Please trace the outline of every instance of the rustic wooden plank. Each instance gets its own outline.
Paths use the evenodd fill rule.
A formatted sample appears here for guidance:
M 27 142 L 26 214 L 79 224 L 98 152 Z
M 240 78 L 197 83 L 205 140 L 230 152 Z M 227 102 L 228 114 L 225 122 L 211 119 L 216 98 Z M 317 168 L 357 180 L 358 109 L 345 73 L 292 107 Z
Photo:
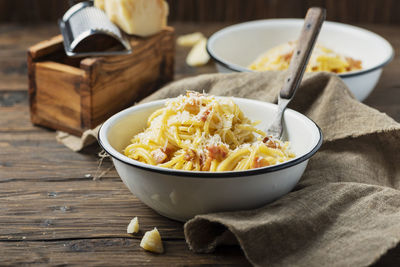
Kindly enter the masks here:
M 1 46 L 6 48 L 11 46 L 16 48 L 13 50 L 17 54 L 8 54 L 8 51 L 0 51 L 2 56 L 10 56 L 20 55 L 25 56 L 28 47 L 43 40 L 48 39 L 52 36 L 56 35 L 60 32 L 57 23 L 51 23 L 49 24 L 32 25 L 10 24 L 0 24 L 0 30 Z
M 0 91 L 0 107 L 11 107 L 16 105 L 20 105 L 21 103 L 25 103 L 27 98 L 27 95 L 25 91 L 13 91 L 4 90 Z
M 12 131 L 35 130 L 32 125 L 30 121 L 29 112 L 29 108 L 27 105 L 27 93 L 25 90 L 22 95 L 20 94 L 16 96 L 13 91 L 8 91 L 2 94 L 4 97 L 2 102 L 4 106 L 0 105 L 0 111 L 1 115 L 0 124 L 0 132 Z M 20 102 L 12 101 L 10 102 L 6 99 L 13 98 L 18 96 Z M 15 106 L 8 106 L 13 104 L 14 102 Z M 13 96 L 6 96 L 9 95 L 13 95 Z
M 134 238 L 141 238 L 144 232 L 157 227 L 165 238 L 183 239 L 183 232 L 182 223 L 170 220 L 157 214 L 137 199 L 126 187 L 119 178 L 104 178 L 95 181 L 90 177 L 78 179 L 47 179 L 41 181 L 37 179 L 29 180 L 7 179 L 0 181 L 0 240 L 21 240 L 25 235 L 26 240 L 76 239 L 83 238 L 116 237 L 128 237 L 126 230 L 127 225 L 134 216 L 138 216 L 142 231 Z M 57 177 L 57 172 L 54 172 L 54 177 Z
M 29 112 L 25 101 L 25 106 L 0 107 L 0 112 L 2 115 L 0 122 L 0 166 L 0 179 L 11 178 L 37 178 L 41 179 L 51 177 L 57 177 L 61 178 L 70 177 L 82 177 L 86 174 L 90 174 L 94 175 L 98 167 L 98 158 L 97 153 L 102 150 L 95 146 L 88 149 L 83 153 L 74 153 L 56 141 L 54 132 L 40 127 L 36 127 L 32 125 L 29 119 Z M 103 164 L 105 169 L 110 168 L 111 164 L 107 159 Z
M 85 153 L 75 153 L 57 143 L 54 139 L 54 134 L 31 132 L 21 133 L 15 132 L 6 136 L 0 135 L 0 179 L 25 179 L 46 180 L 69 179 L 72 183 L 75 178 L 82 178 L 86 176 L 97 176 L 104 171 L 111 167 L 110 161 L 104 161 L 100 170 L 97 154 L 101 149 L 95 148 Z M 105 177 L 117 177 L 116 171 L 110 171 Z
M 28 82 L 27 75 L 27 67 L 26 63 L 27 57 L 27 51 L 28 47 L 43 40 L 47 39 L 59 33 L 58 28 L 56 24 L 44 25 L 37 25 L 33 26 L 31 25 L 1 24 L 0 25 L 0 90 L 26 90 Z
M 60 50 L 63 49 L 63 39 L 62 35 L 58 35 L 53 37 L 48 40 L 44 40 L 34 45 L 29 48 L 29 53 L 33 60 L 37 60 L 41 57 L 51 54 Z
M 374 23 L 400 23 L 398 15 L 400 7 L 399 2 L 395 0 L 307 0 L 302 1 L 294 0 L 279 1 L 261 0 L 244 1 L 240 0 L 168 0 L 170 8 L 169 21 L 201 22 L 224 21 L 241 21 L 255 19 L 285 17 L 303 17 L 307 8 L 311 6 L 319 6 L 328 8 L 328 20 L 336 20 L 349 22 Z M 68 4 L 69 0 L 20 0 L 16 2 L 7 0 L 0 0 L 0 21 L 29 22 L 38 22 L 49 21 L 54 22 L 61 17 L 64 12 L 68 9 Z
M 0 121 L 0 179 L 10 179 L 19 178 L 23 179 L 32 178 L 42 179 L 51 178 L 80 178 L 87 174 L 95 174 L 98 167 L 98 158 L 97 153 L 102 150 L 95 146 L 88 149 L 83 153 L 74 153 L 55 140 L 55 132 L 39 127 L 33 126 L 29 118 L 29 110 L 27 106 L 27 92 L 22 92 L 25 96 L 23 101 L 15 103 L 15 106 L 0 107 L 0 114 L 2 114 Z M 103 162 L 104 170 L 110 167 L 111 163 L 107 160 Z M 113 177 L 116 177 L 116 173 L 112 171 Z M 16 94 L 14 91 L 9 94 Z
M 81 240 L 68 240 L 44 242 L 0 242 L 0 250 L 3 255 L 1 265 L 57 265 L 75 265 L 79 266 L 92 265 L 121 266 L 186 266 L 190 265 L 225 266 L 249 266 L 249 264 L 238 247 L 227 247 L 219 249 L 214 254 L 196 254 L 191 252 L 187 247 L 185 243 L 180 240 L 164 240 L 165 253 L 161 255 L 150 253 L 145 251 L 139 246 L 140 240 L 131 238 L 99 238 L 101 239 Z
M 32 67 L 34 73 L 33 84 L 34 88 L 30 88 L 31 102 L 31 113 L 32 123 L 50 127 L 58 126 L 56 127 L 61 130 L 67 130 L 80 133 L 81 129 L 81 105 L 80 84 L 85 78 L 85 71 L 71 66 L 65 65 L 50 61 L 43 62 L 33 63 Z

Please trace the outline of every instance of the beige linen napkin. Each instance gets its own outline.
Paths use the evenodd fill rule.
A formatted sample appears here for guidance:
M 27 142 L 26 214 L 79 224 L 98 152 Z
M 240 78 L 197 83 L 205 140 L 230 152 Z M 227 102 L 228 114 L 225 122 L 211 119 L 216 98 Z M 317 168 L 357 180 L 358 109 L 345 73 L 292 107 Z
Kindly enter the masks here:
M 325 73 L 307 74 L 294 99 L 289 106 L 313 119 L 322 129 L 324 136 L 324 142 L 319 152 L 311 159 L 305 172 L 295 190 L 274 202 L 254 210 L 199 215 L 186 223 L 184 227 L 186 240 L 190 248 L 196 252 L 211 252 L 220 244 L 230 243 L 233 239 L 240 245 L 249 261 L 257 266 L 366 266 L 375 262 L 390 249 L 398 245 L 400 237 L 400 124 L 389 117 L 355 100 L 341 80 L 335 76 Z M 210 94 L 243 97 L 272 102 L 276 102 L 285 74 L 281 72 L 214 74 L 185 79 L 171 84 L 143 100 L 143 102 L 184 94 L 186 90 L 204 91 Z

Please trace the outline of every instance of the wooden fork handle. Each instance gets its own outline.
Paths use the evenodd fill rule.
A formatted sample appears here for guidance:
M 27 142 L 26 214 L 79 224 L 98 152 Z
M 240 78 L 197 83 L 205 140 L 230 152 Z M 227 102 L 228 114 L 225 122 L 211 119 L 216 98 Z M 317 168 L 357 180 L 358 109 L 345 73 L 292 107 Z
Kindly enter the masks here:
M 296 91 L 301 81 L 313 48 L 325 18 L 326 11 L 322 8 L 317 7 L 313 7 L 308 10 L 305 18 L 303 27 L 295 49 L 292 56 L 288 71 L 288 75 L 285 80 L 282 88 L 280 92 L 280 97 L 283 98 L 288 99 L 292 98 Z

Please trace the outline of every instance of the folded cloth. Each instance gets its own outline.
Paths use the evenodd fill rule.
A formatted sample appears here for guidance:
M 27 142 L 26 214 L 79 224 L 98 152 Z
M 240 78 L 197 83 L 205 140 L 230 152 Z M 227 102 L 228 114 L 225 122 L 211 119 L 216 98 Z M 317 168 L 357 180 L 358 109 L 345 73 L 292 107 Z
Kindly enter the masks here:
M 196 252 L 212 252 L 218 245 L 232 242 L 232 238 L 240 245 L 249 261 L 256 266 L 366 266 L 374 263 L 390 249 L 396 247 L 400 240 L 400 124 L 384 114 L 357 101 L 338 77 L 327 73 L 315 73 L 306 75 L 295 97 L 289 106 L 313 119 L 322 129 L 324 136 L 324 142 L 319 152 L 312 157 L 304 174 L 299 183 L 293 191 L 274 202 L 253 210 L 198 215 L 184 224 L 185 237 L 190 248 Z M 143 100 L 143 102 L 185 94 L 186 89 L 210 94 L 251 98 L 275 103 L 285 75 L 284 71 L 260 73 L 212 74 L 189 78 L 170 84 Z
M 56 140 L 64 145 L 73 151 L 77 152 L 92 144 L 97 142 L 97 136 L 101 125 L 98 125 L 96 128 L 87 130 L 83 133 L 81 137 L 77 137 L 73 135 L 61 131 L 57 131 Z

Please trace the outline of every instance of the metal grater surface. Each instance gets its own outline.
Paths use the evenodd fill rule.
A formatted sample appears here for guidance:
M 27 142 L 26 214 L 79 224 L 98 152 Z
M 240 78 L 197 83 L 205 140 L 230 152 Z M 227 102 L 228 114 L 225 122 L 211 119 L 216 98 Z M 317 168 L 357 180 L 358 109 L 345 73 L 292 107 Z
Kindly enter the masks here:
M 112 55 L 127 54 L 131 52 L 130 44 L 122 34 L 118 27 L 111 22 L 103 11 L 93 6 L 93 2 L 82 2 L 71 7 L 64 15 L 59 24 L 63 36 L 65 52 L 69 56 L 84 56 L 107 55 Z M 111 50 L 104 45 L 113 43 L 111 42 L 118 43 L 121 48 L 117 50 L 113 49 Z

